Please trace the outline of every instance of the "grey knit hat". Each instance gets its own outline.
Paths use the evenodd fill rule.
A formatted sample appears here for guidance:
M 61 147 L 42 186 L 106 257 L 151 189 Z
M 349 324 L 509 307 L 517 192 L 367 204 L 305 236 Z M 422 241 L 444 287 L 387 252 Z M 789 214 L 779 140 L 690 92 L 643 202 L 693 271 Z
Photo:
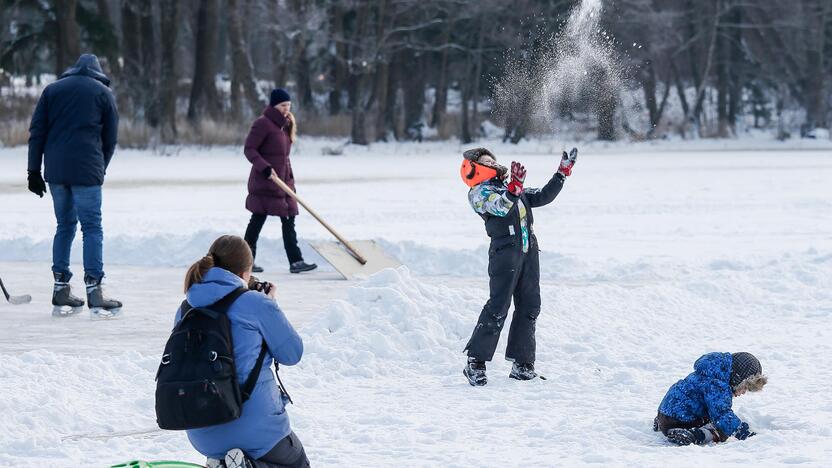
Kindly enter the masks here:
M 762 375 L 762 368 L 758 359 L 750 353 L 744 352 L 732 353 L 732 370 L 730 380 L 730 387 L 735 390 L 742 382 L 751 377 L 757 375 Z

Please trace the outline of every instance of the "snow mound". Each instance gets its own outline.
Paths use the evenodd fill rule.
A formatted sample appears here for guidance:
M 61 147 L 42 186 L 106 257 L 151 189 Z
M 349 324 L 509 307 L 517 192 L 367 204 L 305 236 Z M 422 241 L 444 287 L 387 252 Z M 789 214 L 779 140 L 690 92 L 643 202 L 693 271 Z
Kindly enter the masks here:
M 414 278 L 407 266 L 381 271 L 349 290 L 347 299 L 336 301 L 314 322 L 301 329 L 306 348 L 303 366 L 317 371 L 322 369 L 339 374 L 367 377 L 401 372 L 402 368 L 438 367 L 459 363 L 466 340 L 471 330 L 471 312 L 481 309 L 481 300 L 472 295 L 440 285 L 428 285 Z

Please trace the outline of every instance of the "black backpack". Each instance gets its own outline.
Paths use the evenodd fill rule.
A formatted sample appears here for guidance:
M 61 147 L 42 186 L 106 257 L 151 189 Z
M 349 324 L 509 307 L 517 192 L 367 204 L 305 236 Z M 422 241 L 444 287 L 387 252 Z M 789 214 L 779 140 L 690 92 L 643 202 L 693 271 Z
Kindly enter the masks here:
M 182 305 L 182 317 L 167 342 L 156 377 L 157 385 L 155 397 L 157 422 L 161 429 L 176 430 L 195 429 L 230 422 L 240 417 L 243 403 L 248 399 L 257 382 L 267 350 L 266 342 L 263 340 L 260 353 L 253 369 L 242 387 L 238 385 L 230 323 L 226 313 L 234 301 L 247 290 L 241 287 L 230 293 L 212 306 L 193 308 L 185 300 Z

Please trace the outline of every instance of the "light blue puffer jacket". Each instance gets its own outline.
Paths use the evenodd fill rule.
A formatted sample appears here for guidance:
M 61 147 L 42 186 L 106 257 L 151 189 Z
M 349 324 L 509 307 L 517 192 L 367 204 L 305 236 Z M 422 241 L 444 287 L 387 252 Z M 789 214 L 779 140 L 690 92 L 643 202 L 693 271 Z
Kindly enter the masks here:
M 208 457 L 221 459 L 231 448 L 239 448 L 255 459 L 262 457 L 291 432 L 288 416 L 273 374 L 270 370 L 273 360 L 284 365 L 293 365 L 300 361 L 303 351 L 303 342 L 275 301 L 260 292 L 249 291 L 241 295 L 228 310 L 233 341 L 238 383 L 242 386 L 255 364 L 264 338 L 267 344 L 268 350 L 258 381 L 250 398 L 243 405 L 241 418 L 225 424 L 187 431 L 189 439 L 196 450 Z M 211 305 L 234 290 L 245 285 L 240 277 L 226 270 L 216 267 L 209 270 L 201 283 L 195 284 L 187 291 L 187 300 L 192 307 L 201 307 Z M 181 318 L 181 309 L 176 314 L 176 324 Z

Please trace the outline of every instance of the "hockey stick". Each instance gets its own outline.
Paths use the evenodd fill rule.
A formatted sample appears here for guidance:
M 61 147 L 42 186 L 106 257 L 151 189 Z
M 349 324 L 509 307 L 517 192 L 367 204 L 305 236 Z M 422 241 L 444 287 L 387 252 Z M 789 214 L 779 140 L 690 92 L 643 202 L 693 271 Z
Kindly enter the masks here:
M 29 295 L 11 296 L 6 289 L 1 278 L 0 281 L 0 287 L 7 301 L 12 304 L 16 305 L 26 304 L 32 301 L 32 297 Z

